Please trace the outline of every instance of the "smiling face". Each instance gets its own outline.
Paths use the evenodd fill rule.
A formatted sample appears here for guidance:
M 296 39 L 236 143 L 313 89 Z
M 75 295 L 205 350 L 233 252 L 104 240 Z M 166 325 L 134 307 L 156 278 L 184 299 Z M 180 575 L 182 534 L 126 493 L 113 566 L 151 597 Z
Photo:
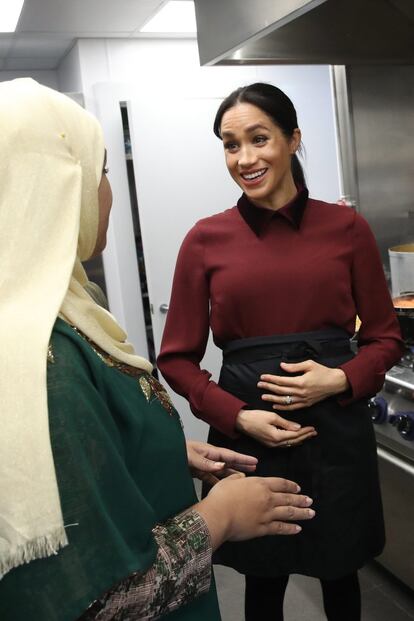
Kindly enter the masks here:
M 256 106 L 248 103 L 238 103 L 225 112 L 222 119 L 220 131 L 223 142 L 227 167 L 232 177 L 251 201 L 259 206 L 274 210 L 280 208 L 294 197 L 297 191 L 291 172 L 291 157 L 299 147 L 301 136 L 299 129 L 295 129 L 291 138 L 288 138 L 266 113 Z

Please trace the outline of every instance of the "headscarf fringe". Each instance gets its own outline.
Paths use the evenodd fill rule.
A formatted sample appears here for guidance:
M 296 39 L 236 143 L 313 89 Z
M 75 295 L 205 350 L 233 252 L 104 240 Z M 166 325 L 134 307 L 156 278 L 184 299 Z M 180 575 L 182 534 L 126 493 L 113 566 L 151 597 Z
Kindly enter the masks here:
M 67 535 L 64 527 L 58 527 L 53 532 L 29 541 L 24 544 L 19 546 L 11 553 L 4 558 L 0 558 L 0 579 L 12 569 L 34 560 L 56 555 L 60 549 L 68 545 Z

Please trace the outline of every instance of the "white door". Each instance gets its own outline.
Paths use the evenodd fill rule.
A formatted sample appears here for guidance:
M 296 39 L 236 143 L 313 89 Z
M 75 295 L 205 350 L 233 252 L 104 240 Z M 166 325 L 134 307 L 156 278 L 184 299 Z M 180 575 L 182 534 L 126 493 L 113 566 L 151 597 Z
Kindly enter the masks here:
M 128 104 L 128 112 L 142 235 L 150 301 L 153 308 L 152 318 L 156 351 L 159 351 L 166 316 L 160 308 L 169 302 L 173 274 L 178 251 L 185 234 L 197 220 L 230 207 L 235 204 L 240 193 L 228 174 L 224 161 L 222 143 L 213 135 L 212 127 L 215 113 L 220 103 L 219 98 L 182 98 L 166 99 L 161 115 L 159 101 L 155 107 L 147 93 L 142 99 L 138 93 Z M 206 437 L 207 427 L 192 415 L 186 401 L 177 395 L 172 395 L 183 419 L 187 436 L 202 439 Z M 213 373 L 213 377 L 217 378 L 221 363 L 221 352 L 210 342 L 202 366 Z

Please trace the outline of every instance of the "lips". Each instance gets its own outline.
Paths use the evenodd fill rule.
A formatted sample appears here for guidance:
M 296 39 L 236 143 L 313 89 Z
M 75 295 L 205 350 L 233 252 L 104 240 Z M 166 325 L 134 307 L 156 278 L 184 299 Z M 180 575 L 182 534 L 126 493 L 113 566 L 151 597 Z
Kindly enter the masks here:
M 247 172 L 241 173 L 240 174 L 240 175 L 243 180 L 244 184 L 250 186 L 255 185 L 260 183 L 265 175 L 268 169 L 267 168 L 263 168 L 257 170 L 246 173 Z

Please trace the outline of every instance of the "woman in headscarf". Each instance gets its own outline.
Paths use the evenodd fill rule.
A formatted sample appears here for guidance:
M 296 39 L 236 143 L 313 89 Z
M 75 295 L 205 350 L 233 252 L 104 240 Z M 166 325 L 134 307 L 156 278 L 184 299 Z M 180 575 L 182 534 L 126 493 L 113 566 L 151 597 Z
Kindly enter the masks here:
M 81 262 L 103 251 L 112 199 L 105 168 L 105 151 L 101 130 L 96 120 L 70 99 L 27 78 L 0 84 L 0 155 L 0 290 L 1 362 L 0 385 L 2 438 L 0 456 L 0 614 L 1 621 L 73 621 L 77 619 L 154 619 L 163 616 L 182 620 L 215 621 L 220 619 L 211 573 L 211 552 L 226 539 L 238 540 L 272 533 L 295 534 L 301 527 L 283 521 L 312 518 L 311 500 L 298 494 L 297 484 L 279 479 L 241 478 L 236 474 L 218 483 L 207 498 L 197 503 L 188 464 L 200 470 L 221 471 L 228 465 L 254 469 L 255 459 L 200 444 L 190 444 L 188 463 L 180 420 L 163 387 L 151 376 L 151 363 L 136 354 L 116 320 L 87 293 L 88 281 Z

